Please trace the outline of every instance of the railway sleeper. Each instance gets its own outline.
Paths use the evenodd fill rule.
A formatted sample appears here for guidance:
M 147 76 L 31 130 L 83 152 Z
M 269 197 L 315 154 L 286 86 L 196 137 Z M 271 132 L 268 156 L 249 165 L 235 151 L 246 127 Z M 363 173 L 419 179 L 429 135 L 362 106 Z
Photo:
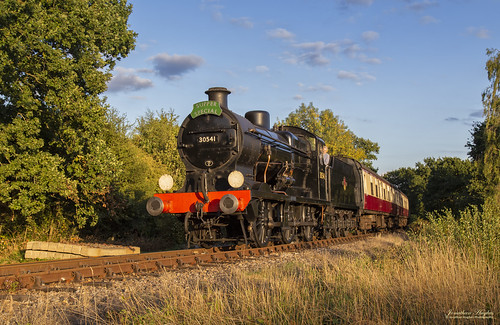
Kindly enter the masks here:
M 66 268 L 66 264 L 54 262 L 60 270 L 57 271 L 39 272 L 25 272 L 29 274 L 18 276 L 11 276 L 0 278 L 0 283 L 4 289 L 13 290 L 24 288 L 46 288 L 50 283 L 73 282 L 82 282 L 86 279 L 93 280 L 115 277 L 121 274 L 133 273 L 135 271 L 142 274 L 156 271 L 164 268 L 187 267 L 191 264 L 193 265 L 207 262 L 207 264 L 230 261 L 237 257 L 241 258 L 262 256 L 269 254 L 297 249 L 320 247 L 334 243 L 339 243 L 348 242 L 374 235 L 373 234 L 359 236 L 352 236 L 319 241 L 294 243 L 285 245 L 263 247 L 256 249 L 242 248 L 239 250 L 230 251 L 210 252 L 204 250 L 196 249 L 197 255 L 192 255 L 186 252 L 186 256 L 163 258 L 167 254 L 163 253 L 156 253 L 157 259 L 152 258 L 132 263 L 128 262 L 113 264 L 107 263 L 101 260 L 101 266 L 96 265 L 83 268 L 61 270 Z M 31 266 L 33 271 L 39 268 L 39 264 Z M 97 264 L 92 262 L 86 264 Z M 146 257 L 151 257 L 148 253 Z M 25 269 L 26 265 L 21 268 Z

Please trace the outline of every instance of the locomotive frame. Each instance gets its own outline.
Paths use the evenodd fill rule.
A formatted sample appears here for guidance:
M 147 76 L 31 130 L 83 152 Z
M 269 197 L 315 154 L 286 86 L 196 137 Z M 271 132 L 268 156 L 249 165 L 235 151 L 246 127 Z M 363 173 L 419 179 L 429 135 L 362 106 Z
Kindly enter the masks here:
M 335 156 L 325 165 L 319 153 L 325 145 L 323 140 L 309 131 L 293 126 L 281 126 L 271 129 L 269 113 L 265 111 L 249 111 L 243 117 L 228 109 L 226 100 L 231 91 L 221 87 L 207 89 L 208 100 L 194 104 L 192 111 L 181 124 L 177 140 L 179 154 L 186 167 L 186 179 L 183 187 L 175 193 L 158 193 L 148 201 L 146 208 L 151 215 L 157 216 L 163 213 L 174 213 L 184 224 L 188 246 L 193 245 L 210 246 L 228 243 L 240 243 L 251 244 L 261 247 L 272 241 L 287 243 L 297 240 L 311 241 L 315 236 L 327 238 L 347 235 L 352 232 L 365 232 L 406 226 L 408 215 L 408 199 L 401 191 L 357 161 L 347 157 Z M 173 184 L 171 176 L 163 175 L 160 184 L 163 190 L 169 192 Z

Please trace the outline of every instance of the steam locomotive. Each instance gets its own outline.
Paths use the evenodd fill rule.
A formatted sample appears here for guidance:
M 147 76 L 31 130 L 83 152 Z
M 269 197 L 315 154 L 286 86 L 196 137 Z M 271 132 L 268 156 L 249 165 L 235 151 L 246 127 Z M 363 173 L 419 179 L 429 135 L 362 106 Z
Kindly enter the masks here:
M 243 243 L 263 247 L 271 241 L 289 243 L 295 240 L 310 241 L 314 238 L 327 238 L 346 235 L 351 232 L 362 232 L 402 227 L 408 223 L 408 199 L 404 194 L 388 182 L 354 159 L 340 156 L 331 157 L 327 163 L 320 153 L 325 144 L 322 139 L 308 131 L 294 126 L 279 126 L 271 129 L 269 113 L 261 110 L 247 112 L 244 117 L 228 110 L 227 99 L 231 91 L 221 87 L 207 89 L 208 100 L 194 104 L 193 109 L 180 126 L 177 142 L 179 154 L 186 167 L 185 185 L 173 194 L 169 192 L 173 186 L 173 177 L 164 174 L 160 179 L 160 186 L 165 193 L 155 194 L 147 203 L 147 210 L 150 215 L 157 216 L 163 213 L 175 214 L 184 224 L 188 246 L 192 245 L 211 246 L 224 243 Z

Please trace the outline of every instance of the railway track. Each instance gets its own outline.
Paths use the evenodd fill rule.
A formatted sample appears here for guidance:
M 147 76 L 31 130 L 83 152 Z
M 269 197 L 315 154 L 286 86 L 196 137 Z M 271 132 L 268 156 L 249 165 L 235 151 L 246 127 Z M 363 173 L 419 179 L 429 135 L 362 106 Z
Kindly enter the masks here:
M 239 259 L 297 250 L 324 247 L 359 240 L 376 235 L 375 233 L 327 239 L 308 242 L 301 242 L 282 245 L 277 245 L 260 248 L 251 248 L 244 246 L 237 246 L 230 249 L 224 249 L 216 247 L 209 249 L 191 249 L 108 257 L 86 258 L 5 265 L 0 266 L 0 290 L 14 291 L 22 289 L 40 289 L 47 285 L 58 283 L 64 283 L 79 282 L 109 278 L 131 274 L 141 274 L 195 265 L 202 265 L 232 261 Z

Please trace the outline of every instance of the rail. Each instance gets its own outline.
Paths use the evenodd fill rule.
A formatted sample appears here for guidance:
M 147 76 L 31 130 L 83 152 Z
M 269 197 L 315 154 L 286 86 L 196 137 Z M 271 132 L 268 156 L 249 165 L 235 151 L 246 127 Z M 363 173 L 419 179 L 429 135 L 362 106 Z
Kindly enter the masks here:
M 40 289 L 47 285 L 57 283 L 67 283 L 108 278 L 129 274 L 137 274 L 154 272 L 193 265 L 200 265 L 232 261 L 243 258 L 267 255 L 272 253 L 276 253 L 306 249 L 325 247 L 359 240 L 376 235 L 376 233 L 333 238 L 307 242 L 301 242 L 257 248 L 250 248 L 244 245 L 236 246 L 231 249 L 224 249 L 215 247 L 210 249 L 192 249 L 107 257 L 87 258 L 14 264 L 0 266 L 0 290 L 16 291 L 24 288 L 29 289 Z

